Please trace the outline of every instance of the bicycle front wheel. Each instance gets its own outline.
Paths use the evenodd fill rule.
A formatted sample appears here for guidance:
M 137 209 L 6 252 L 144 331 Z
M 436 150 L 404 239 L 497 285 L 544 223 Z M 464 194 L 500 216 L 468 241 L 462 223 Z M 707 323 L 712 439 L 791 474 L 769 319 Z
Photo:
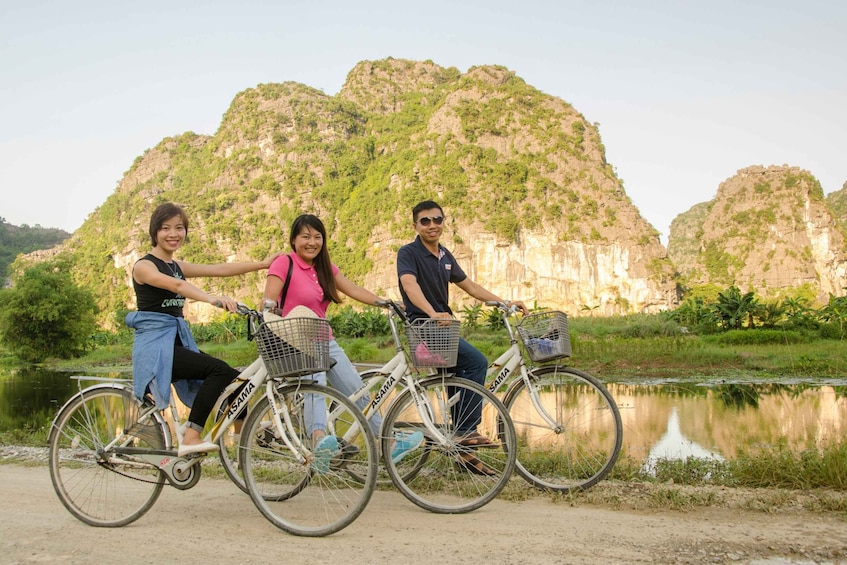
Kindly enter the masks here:
M 503 403 L 487 389 L 469 380 L 449 375 L 438 375 L 415 382 L 415 388 L 423 402 L 419 406 L 411 392 L 407 389 L 391 404 L 383 424 L 384 431 L 397 429 L 422 432 L 425 438 L 419 447 L 406 453 L 402 460 L 394 461 L 391 456 L 392 437 L 382 437 L 382 448 L 386 469 L 396 487 L 413 503 L 431 512 L 448 514 L 465 513 L 481 507 L 495 498 L 507 484 L 514 468 L 516 444 L 514 428 Z
M 278 528 L 296 535 L 317 537 L 335 533 L 353 522 L 365 508 L 375 488 L 378 459 L 375 440 L 361 411 L 341 393 L 334 389 L 309 382 L 296 382 L 275 388 L 272 400 L 265 396 L 251 410 L 242 430 L 239 454 L 243 476 L 252 500 L 262 514 Z M 327 436 L 313 434 L 318 411 L 327 411 L 330 406 L 335 407 L 332 420 L 333 428 Z M 274 423 L 274 413 L 288 413 L 292 425 L 279 430 Z M 348 474 L 348 467 L 355 468 L 361 481 L 355 480 Z M 316 443 L 322 436 L 331 440 Z M 355 426 L 359 433 L 347 433 Z M 348 443 L 342 440 L 343 435 L 351 438 Z
M 54 420 L 49 437 L 49 470 L 54 489 L 63 505 L 77 518 L 89 525 L 103 527 L 116 527 L 132 523 L 146 513 L 157 500 L 165 483 L 165 475 L 156 467 L 113 452 L 107 447 L 117 439 L 119 447 L 128 447 L 161 450 L 166 448 L 164 422 L 157 411 L 140 420 L 140 403 L 128 388 L 110 385 L 96 385 L 80 392 L 65 404 Z
M 522 379 L 507 395 L 505 402 L 515 427 L 518 443 L 516 471 L 529 483 L 539 488 L 564 492 L 589 488 L 604 478 L 613 468 L 618 458 L 622 443 L 622 423 L 617 405 L 611 394 L 601 382 L 590 374 L 566 366 L 545 366 L 530 372 L 530 389 Z M 539 403 L 548 418 L 539 413 L 533 401 Z

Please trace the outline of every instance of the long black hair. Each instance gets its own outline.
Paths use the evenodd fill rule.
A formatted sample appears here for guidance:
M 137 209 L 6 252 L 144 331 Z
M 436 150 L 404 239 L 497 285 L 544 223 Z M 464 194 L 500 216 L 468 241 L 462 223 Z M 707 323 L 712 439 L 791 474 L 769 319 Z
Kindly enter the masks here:
M 324 293 L 324 299 L 329 300 L 335 303 L 340 303 L 341 299 L 338 293 L 327 246 L 328 242 L 327 233 L 323 223 L 317 216 L 310 214 L 302 214 L 295 219 L 291 227 L 289 243 L 292 249 L 296 252 L 295 243 L 295 239 L 298 234 L 306 228 L 310 228 L 320 233 L 323 239 L 323 244 L 318 254 L 314 260 L 314 266 L 317 273 L 319 283 Z

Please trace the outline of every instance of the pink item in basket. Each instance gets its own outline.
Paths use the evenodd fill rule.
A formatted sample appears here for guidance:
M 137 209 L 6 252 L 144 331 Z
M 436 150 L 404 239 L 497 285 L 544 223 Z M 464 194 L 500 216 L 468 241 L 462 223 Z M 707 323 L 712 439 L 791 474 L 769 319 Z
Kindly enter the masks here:
M 420 366 L 446 366 L 446 360 L 439 354 L 430 352 L 428 348 L 424 342 L 420 342 L 415 349 L 415 356 L 416 364 Z

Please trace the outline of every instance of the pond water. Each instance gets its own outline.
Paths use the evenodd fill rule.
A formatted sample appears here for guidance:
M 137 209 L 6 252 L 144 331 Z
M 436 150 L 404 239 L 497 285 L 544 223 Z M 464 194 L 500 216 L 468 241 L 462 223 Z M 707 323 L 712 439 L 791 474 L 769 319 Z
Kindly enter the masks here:
M 779 382 L 705 380 L 684 382 L 656 381 L 606 383 L 620 407 L 624 430 L 623 456 L 642 461 L 648 467 L 658 459 L 684 459 L 688 457 L 730 459 L 745 451 L 782 447 L 794 451 L 819 446 L 847 436 L 847 379 L 810 379 Z M 77 391 L 77 383 L 69 373 L 30 368 L 13 370 L 0 369 L 0 431 L 21 427 L 30 422 L 48 422 L 64 402 Z M 130 378 L 131 374 L 114 372 L 94 375 L 98 377 Z
M 608 387 L 618 403 L 624 426 L 623 455 L 642 461 L 648 468 L 658 459 L 712 458 L 719 459 L 732 459 L 740 453 L 782 447 L 795 452 L 824 445 L 847 436 L 847 381 L 813 380 L 802 382 L 722 382 L 718 381 L 646 383 L 607 383 Z
M 51 371 L 33 367 L 17 369 L 0 369 L 0 431 L 4 431 L 36 422 L 49 422 L 65 401 L 78 391 L 77 380 L 71 378 L 74 373 Z M 97 374 L 96 377 L 132 378 L 128 373 L 111 372 Z

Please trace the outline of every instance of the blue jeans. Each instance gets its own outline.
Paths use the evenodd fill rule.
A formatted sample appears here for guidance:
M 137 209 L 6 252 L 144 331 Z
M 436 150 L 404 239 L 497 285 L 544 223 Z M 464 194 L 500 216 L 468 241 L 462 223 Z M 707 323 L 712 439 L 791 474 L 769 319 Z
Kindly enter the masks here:
M 462 388 L 459 401 L 450 411 L 458 434 L 464 434 L 475 431 L 481 421 L 482 407 L 481 396 Z M 459 342 L 457 364 L 454 369 L 457 376 L 471 380 L 484 386 L 488 364 L 487 358 L 478 350 L 464 339 L 460 338 Z M 448 394 L 454 394 L 448 386 Z
M 329 356 L 337 363 L 326 373 L 318 373 L 313 376 L 314 380 L 322 385 L 326 385 L 328 380 L 330 385 L 348 398 L 361 387 L 363 383 L 356 369 L 343 350 L 334 339 L 329 344 Z M 316 395 L 308 395 L 305 399 L 305 416 L 310 436 L 315 430 L 327 431 L 327 413 L 326 408 L 323 404 L 323 397 Z M 382 421 L 381 414 L 375 413 L 369 420 L 369 424 L 377 438 Z M 370 403 L 370 395 L 366 394 L 355 403 L 362 412 Z

